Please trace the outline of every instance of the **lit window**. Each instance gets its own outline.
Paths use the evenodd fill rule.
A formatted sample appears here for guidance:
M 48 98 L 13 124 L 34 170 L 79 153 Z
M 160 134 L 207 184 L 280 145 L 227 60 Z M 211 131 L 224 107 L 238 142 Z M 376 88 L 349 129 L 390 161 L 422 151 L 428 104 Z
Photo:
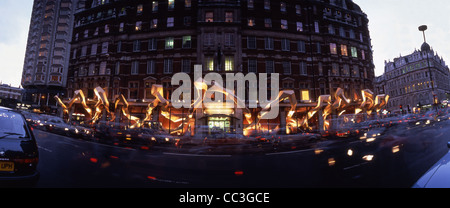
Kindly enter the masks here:
M 251 26 L 255 26 L 255 19 L 253 17 L 249 17 L 248 20 L 248 26 L 253 27 Z
M 233 12 L 226 12 L 225 15 L 225 22 L 228 22 L 229 23 L 234 21 L 233 14 Z
M 140 3 L 137 7 L 137 14 L 141 14 L 143 11 L 143 5 L 141 4 Z
M 142 21 L 137 21 L 135 27 L 135 31 L 140 31 L 142 28 Z
M 214 20 L 214 13 L 212 12 L 206 12 L 205 17 L 205 22 L 213 22 Z
M 281 2 L 280 5 L 280 11 L 282 12 L 286 12 L 286 3 L 285 2 Z
M 226 57 L 225 60 L 225 71 L 233 71 L 234 61 L 234 57 L 233 57 L 229 56 L 231 57 Z
M 157 12 L 158 10 L 158 1 L 153 1 L 152 4 L 152 12 Z
M 165 40 L 165 49 L 173 49 L 174 47 L 174 38 L 172 37 L 167 37 Z
M 191 36 L 183 36 L 182 48 L 191 48 Z
M 348 56 L 347 46 L 345 45 L 341 45 L 341 55 L 346 56 Z
M 301 90 L 301 98 L 303 101 L 310 100 L 309 94 L 309 90 Z
M 173 10 L 174 8 L 174 3 L 175 5 L 174 0 L 168 0 L 168 10 Z
M 151 23 L 151 28 L 153 29 L 157 28 L 158 23 L 158 19 L 153 19 Z
M 288 25 L 287 20 L 283 20 L 282 18 L 281 23 L 281 29 L 288 29 Z
M 315 28 L 315 33 L 319 33 L 320 32 L 319 27 L 319 22 L 315 21 L 317 22 L 314 22 Z
M 330 43 L 330 53 L 333 54 L 337 54 L 337 48 L 335 43 Z
M 358 57 L 357 52 L 357 51 L 356 47 L 351 47 L 351 53 L 352 57 L 357 58 Z
M 298 32 L 302 32 L 303 30 L 303 26 L 302 22 L 298 22 L 296 23 L 297 25 L 297 30 Z
M 168 17 L 167 20 L 167 27 L 173 27 L 174 25 L 174 17 Z
M 214 71 L 214 59 L 211 57 L 207 57 L 205 58 L 206 62 L 206 70 L 209 71 Z
M 124 22 L 120 23 L 119 28 L 119 32 L 123 32 L 124 30 L 124 23 L 122 23 Z

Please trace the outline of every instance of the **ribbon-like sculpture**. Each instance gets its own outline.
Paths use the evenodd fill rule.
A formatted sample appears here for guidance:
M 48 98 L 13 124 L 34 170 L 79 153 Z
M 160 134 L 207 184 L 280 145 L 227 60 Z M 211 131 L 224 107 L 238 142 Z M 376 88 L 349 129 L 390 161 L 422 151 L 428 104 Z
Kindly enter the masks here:
M 72 106 L 77 100 L 81 100 L 81 103 L 83 107 L 90 117 L 91 115 L 92 117 L 92 110 L 87 106 L 86 101 L 84 94 L 82 90 L 76 90 L 72 99 L 69 101 L 67 105 L 66 106 L 56 94 L 54 97 L 61 106 L 63 108 L 63 112 L 66 116 L 67 115 L 69 114 L 69 110 Z

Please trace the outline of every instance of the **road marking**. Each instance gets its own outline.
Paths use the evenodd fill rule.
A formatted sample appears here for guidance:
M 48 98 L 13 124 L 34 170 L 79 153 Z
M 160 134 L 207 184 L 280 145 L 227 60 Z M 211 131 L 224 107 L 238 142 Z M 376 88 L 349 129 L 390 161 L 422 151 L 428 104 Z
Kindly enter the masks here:
M 231 155 L 208 155 L 192 154 L 176 153 L 167 152 L 163 152 L 163 154 L 167 155 L 182 156 L 200 157 L 231 157 Z
M 53 151 L 44 147 L 40 146 L 38 146 L 38 148 L 48 152 L 52 153 Z

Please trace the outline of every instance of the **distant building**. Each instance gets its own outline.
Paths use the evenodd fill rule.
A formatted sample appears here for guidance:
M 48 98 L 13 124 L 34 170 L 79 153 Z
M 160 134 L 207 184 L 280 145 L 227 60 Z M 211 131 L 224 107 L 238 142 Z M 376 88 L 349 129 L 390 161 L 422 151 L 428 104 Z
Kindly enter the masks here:
M 0 84 L 0 106 L 13 107 L 15 107 L 16 103 L 21 102 L 24 89 L 13 87 L 9 85 L 4 84 Z
M 447 99 L 447 93 L 450 93 L 450 74 L 449 69 L 445 62 L 427 43 L 423 43 L 420 50 L 415 50 L 412 54 L 395 58 L 394 61 L 385 62 L 385 72 L 382 76 L 377 78 L 375 85 L 377 90 L 384 90 L 386 94 L 390 95 L 390 101 L 387 107 L 389 111 L 399 111 L 401 106 L 403 110 L 412 111 L 414 107 L 431 108 L 433 102 L 434 94 L 440 103 L 443 100 Z
M 54 106 L 55 102 L 52 96 L 65 93 L 66 79 L 67 75 L 70 51 L 70 42 L 72 34 L 73 17 L 76 0 L 35 0 L 33 6 L 26 51 L 24 62 L 22 78 L 22 85 L 26 91 L 24 97 L 24 101 L 35 104 L 35 108 L 38 103 L 49 106 L 50 105 Z

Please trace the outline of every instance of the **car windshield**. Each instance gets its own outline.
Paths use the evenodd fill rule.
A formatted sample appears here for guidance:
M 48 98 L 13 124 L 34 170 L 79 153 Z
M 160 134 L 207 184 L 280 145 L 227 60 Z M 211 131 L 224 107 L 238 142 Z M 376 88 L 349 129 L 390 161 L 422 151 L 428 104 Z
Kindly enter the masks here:
M 28 137 L 26 136 L 27 134 L 25 128 L 25 123 L 23 119 L 20 114 L 11 112 L 0 112 L 0 139 L 3 138 L 10 136 L 21 138 L 19 137 Z

